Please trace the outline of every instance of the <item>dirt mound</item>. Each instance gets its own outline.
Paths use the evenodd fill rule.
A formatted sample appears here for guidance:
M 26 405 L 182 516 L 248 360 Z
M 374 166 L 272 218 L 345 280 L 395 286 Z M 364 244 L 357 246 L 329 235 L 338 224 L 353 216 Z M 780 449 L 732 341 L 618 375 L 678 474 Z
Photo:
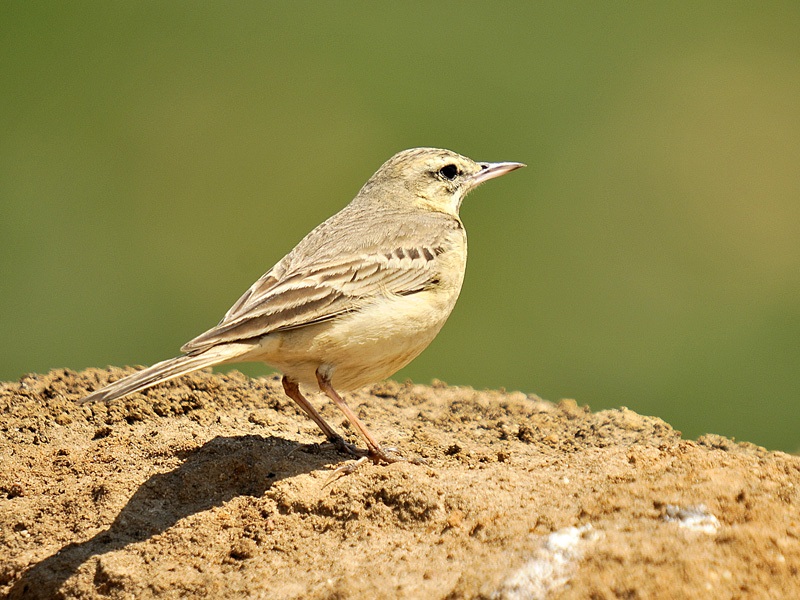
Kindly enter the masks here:
M 554 404 L 525 394 L 387 382 L 349 397 L 377 439 L 427 464 L 368 465 L 327 485 L 331 470 L 346 458 L 323 446 L 315 426 L 283 395 L 278 379 L 198 373 L 107 405 L 77 406 L 74 401 L 125 370 L 56 371 L 0 385 L 0 593 L 15 598 L 242 598 L 800 598 L 800 458 L 711 435 L 687 442 L 665 422 L 623 409 L 593 413 L 570 400 Z M 355 443 L 361 444 L 332 404 L 317 400 L 324 416 Z

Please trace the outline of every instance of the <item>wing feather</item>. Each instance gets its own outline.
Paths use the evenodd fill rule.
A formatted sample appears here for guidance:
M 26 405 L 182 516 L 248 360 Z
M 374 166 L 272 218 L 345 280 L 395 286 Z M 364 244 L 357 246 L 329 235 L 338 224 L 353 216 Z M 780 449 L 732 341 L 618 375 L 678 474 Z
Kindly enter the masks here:
M 198 351 L 217 344 L 263 336 L 270 333 L 318 323 L 344 313 L 357 310 L 381 295 L 409 295 L 423 290 L 436 279 L 435 261 L 441 252 L 440 248 L 399 248 L 390 253 L 368 253 L 328 260 L 321 264 L 291 269 L 282 261 L 260 278 L 233 306 L 218 325 L 184 345 L 181 351 L 188 352 Z

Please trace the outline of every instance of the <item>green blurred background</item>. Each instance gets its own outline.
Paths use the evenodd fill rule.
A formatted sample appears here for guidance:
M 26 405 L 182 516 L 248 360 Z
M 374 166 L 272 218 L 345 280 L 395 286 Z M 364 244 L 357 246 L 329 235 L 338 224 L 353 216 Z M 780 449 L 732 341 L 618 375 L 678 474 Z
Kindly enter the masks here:
M 800 450 L 800 8 L 799 2 L 608 3 L 297 3 L 27 2 L 0 3 L 0 203 L 1 330 L 0 379 L 61 367 L 149 364 L 173 355 L 182 343 L 214 324 L 245 289 L 314 226 L 344 205 L 383 161 L 400 149 L 422 145 L 448 147 L 479 160 L 523 160 L 529 167 L 485 186 L 466 200 L 461 214 L 470 235 L 470 262 L 463 294 L 450 321 L 430 349 L 396 378 L 518 389 L 555 400 L 568 396 L 595 409 L 624 406 L 663 418 L 690 437 L 711 431 L 787 451 Z M 263 375 L 268 369 L 250 365 L 244 372 Z

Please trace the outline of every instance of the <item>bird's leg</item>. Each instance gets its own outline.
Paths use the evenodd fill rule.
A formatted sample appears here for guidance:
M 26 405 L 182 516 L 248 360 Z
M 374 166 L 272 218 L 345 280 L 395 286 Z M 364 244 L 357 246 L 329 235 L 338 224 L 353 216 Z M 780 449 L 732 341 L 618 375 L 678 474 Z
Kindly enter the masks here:
M 400 457 L 392 455 L 383 450 L 364 425 L 351 409 L 334 389 L 331 384 L 329 376 L 325 375 L 317 368 L 316 375 L 320 390 L 328 396 L 342 412 L 348 420 L 357 430 L 367 443 L 369 458 L 375 463 L 383 462 L 388 463 L 398 462 L 404 460 Z
M 283 375 L 282 382 L 286 395 L 296 402 L 300 407 L 317 425 L 321 429 L 328 440 L 337 450 L 345 452 L 357 457 L 361 457 L 364 453 L 345 441 L 322 417 L 310 402 L 301 393 L 297 382 Z

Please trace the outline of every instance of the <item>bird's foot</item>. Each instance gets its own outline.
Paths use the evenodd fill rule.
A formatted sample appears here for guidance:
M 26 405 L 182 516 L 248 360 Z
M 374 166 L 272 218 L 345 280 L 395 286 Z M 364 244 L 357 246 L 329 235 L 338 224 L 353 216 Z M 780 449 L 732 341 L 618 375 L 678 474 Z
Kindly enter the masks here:
M 318 454 L 321 450 L 334 449 L 341 453 L 347 454 L 355 458 L 359 459 L 368 455 L 368 451 L 357 447 L 357 446 L 346 441 L 341 436 L 336 436 L 323 443 L 314 443 L 308 444 L 298 447 L 311 454 Z
M 374 464 L 390 464 L 398 462 L 409 462 L 400 452 L 396 447 L 375 447 L 373 448 L 369 448 L 367 456 Z
M 342 477 L 352 474 L 369 460 L 376 464 L 390 464 L 400 462 L 405 462 L 416 465 L 426 465 L 427 463 L 419 457 L 409 458 L 402 456 L 397 448 L 391 447 L 377 447 L 371 448 L 367 451 L 355 448 L 348 444 L 350 453 L 358 452 L 358 459 L 354 461 L 346 463 L 333 470 L 323 485 L 323 488 Z
M 368 452 L 346 441 L 340 436 L 335 436 L 337 437 L 328 441 L 339 452 L 348 454 L 358 459 L 364 458 L 368 456 Z
M 427 465 L 426 461 L 420 457 L 416 457 L 406 458 L 396 447 L 378 447 L 374 448 L 370 448 L 367 455 L 374 464 L 390 464 L 400 462 L 405 462 L 416 465 Z
M 342 477 L 352 474 L 362 465 L 368 460 L 369 456 L 363 456 L 354 461 L 343 464 L 332 471 L 326 480 L 322 487 L 323 489 L 335 481 Z

